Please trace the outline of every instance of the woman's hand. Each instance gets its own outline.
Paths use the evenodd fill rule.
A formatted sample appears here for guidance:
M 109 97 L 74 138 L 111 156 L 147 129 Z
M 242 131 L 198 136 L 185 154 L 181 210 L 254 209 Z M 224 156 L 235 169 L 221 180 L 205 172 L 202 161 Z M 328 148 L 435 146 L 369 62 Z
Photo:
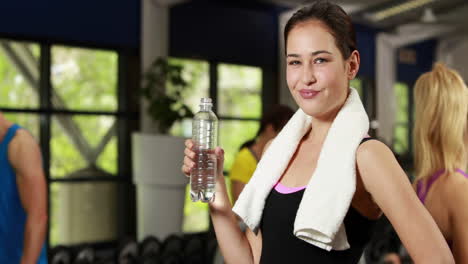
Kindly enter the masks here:
M 193 147 L 193 141 L 190 139 L 186 139 L 188 140 L 185 140 L 184 158 L 182 168 L 182 172 L 186 175 L 184 176 L 190 177 L 191 171 L 194 168 L 195 164 L 194 159 L 196 154 L 195 153 L 192 149 Z
M 216 146 L 214 153 L 217 159 L 217 175 L 215 192 L 215 197 L 214 201 L 210 203 L 210 210 L 220 211 L 231 210 L 231 203 L 229 199 L 223 173 L 224 157 L 224 152 L 222 148 Z M 182 168 L 182 172 L 189 178 L 192 170 L 196 165 L 195 160 L 196 153 L 193 149 L 194 145 L 192 139 L 187 139 L 185 142 L 184 158 Z
M 196 153 L 192 150 L 194 145 L 192 140 L 188 138 L 185 142 L 185 147 L 184 154 L 185 154 L 182 167 L 182 172 L 188 177 L 190 177 L 191 170 L 195 167 L 195 161 L 194 161 Z M 224 156 L 224 150 L 220 147 L 216 147 L 215 150 L 214 154 L 216 155 L 217 161 L 217 175 L 219 179 L 222 175 L 223 177 Z

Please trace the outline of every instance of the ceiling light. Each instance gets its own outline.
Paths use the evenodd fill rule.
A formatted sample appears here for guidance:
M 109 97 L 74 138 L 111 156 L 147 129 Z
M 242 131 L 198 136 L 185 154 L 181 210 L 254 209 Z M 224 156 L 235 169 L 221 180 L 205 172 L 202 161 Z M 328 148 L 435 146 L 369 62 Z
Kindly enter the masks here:
M 375 22 L 377 22 L 388 18 L 399 14 L 405 12 L 415 9 L 432 2 L 437 1 L 435 0 L 411 0 L 413 1 L 408 1 L 385 9 L 365 16 Z
M 432 9 L 430 8 L 425 8 L 423 14 L 421 18 L 421 21 L 425 23 L 432 23 L 436 22 L 436 18 Z

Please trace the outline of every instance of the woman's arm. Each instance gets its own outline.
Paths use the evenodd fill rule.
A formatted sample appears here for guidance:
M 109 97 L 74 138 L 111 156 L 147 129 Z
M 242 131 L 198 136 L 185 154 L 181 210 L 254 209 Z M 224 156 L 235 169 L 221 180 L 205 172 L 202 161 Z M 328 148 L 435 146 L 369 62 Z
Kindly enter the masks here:
M 235 204 L 239 196 L 246 184 L 240 181 L 236 180 L 232 180 L 231 183 L 231 188 L 233 204 Z
M 260 262 L 262 246 L 262 234 L 260 229 L 257 234 L 254 234 L 248 227 L 246 230 L 246 236 L 249 242 L 251 249 L 251 250 L 253 257 L 254 263 L 257 264 Z
M 449 248 L 443 236 L 435 222 L 416 195 L 405 173 L 399 165 L 390 149 L 382 143 L 376 140 L 372 140 L 362 144 L 358 149 L 357 154 L 357 166 L 365 187 L 379 207 L 380 207 L 392 224 L 408 252 L 415 262 L 427 264 L 434 263 L 455 263 Z
M 260 239 L 262 238 L 259 236 L 249 236 L 248 240 L 247 236 L 240 230 L 236 216 L 232 210 L 232 207 L 227 192 L 223 174 L 224 153 L 222 149 L 218 147 L 214 150 L 218 160 L 217 165 L 218 165 L 217 172 L 218 171 L 215 196 L 214 201 L 209 204 L 211 218 L 216 234 L 218 243 L 226 263 L 245 263 L 247 264 L 254 263 L 254 257 L 257 253 L 258 249 L 255 247 L 251 248 L 249 240 Z M 186 175 L 190 175 L 190 172 L 194 165 L 193 159 L 196 155 L 192 150 L 193 144 L 191 140 L 186 140 L 184 153 L 185 153 L 184 163 L 182 170 Z M 259 244 L 256 240 L 253 244 Z
M 242 232 L 239 226 L 237 217 L 232 210 L 231 204 L 227 195 L 223 176 L 222 175 L 217 183 L 217 187 L 215 201 L 209 205 L 211 218 L 216 234 L 218 243 L 226 263 L 259 263 L 255 261 L 260 254 L 261 246 L 261 238 L 260 234 L 254 235 L 248 228 L 246 233 Z

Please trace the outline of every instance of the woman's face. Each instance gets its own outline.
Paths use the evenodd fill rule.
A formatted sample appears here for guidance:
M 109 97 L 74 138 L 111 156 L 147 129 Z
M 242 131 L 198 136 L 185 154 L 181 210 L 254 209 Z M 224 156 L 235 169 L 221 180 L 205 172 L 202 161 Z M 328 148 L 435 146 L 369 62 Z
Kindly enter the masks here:
M 287 43 L 287 82 L 291 93 L 296 102 L 305 113 L 316 118 L 326 119 L 333 118 L 344 103 L 348 94 L 348 85 L 350 80 L 354 78 L 359 68 L 359 53 L 355 50 L 348 59 L 344 61 L 343 57 L 335 43 L 335 39 L 329 32 L 327 27 L 321 22 L 316 20 L 312 20 L 295 25 L 289 33 Z

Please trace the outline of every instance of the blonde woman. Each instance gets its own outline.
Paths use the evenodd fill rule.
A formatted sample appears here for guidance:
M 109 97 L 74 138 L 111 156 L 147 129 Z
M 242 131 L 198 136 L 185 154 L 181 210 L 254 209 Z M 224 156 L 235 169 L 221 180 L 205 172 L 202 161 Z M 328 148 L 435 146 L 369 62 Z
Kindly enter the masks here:
M 416 108 L 416 120 L 414 132 L 416 177 L 415 184 L 418 196 L 431 214 L 442 232 L 450 247 L 457 263 L 468 263 L 468 176 L 464 170 L 467 168 L 467 146 L 468 90 L 464 82 L 457 72 L 437 62 L 431 72 L 423 74 L 416 82 L 414 91 Z

